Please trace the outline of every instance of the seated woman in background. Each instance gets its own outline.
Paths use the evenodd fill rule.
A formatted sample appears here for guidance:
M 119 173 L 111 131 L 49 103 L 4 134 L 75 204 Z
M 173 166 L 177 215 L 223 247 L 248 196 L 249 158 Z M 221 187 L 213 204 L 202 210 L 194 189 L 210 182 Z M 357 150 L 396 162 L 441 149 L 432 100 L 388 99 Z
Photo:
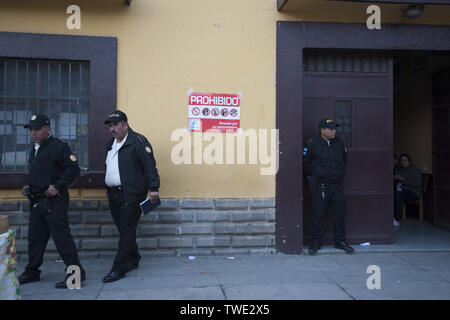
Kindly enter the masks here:
M 401 218 L 403 203 L 418 200 L 420 199 L 422 192 L 422 188 L 421 173 L 419 169 L 411 163 L 411 157 L 407 154 L 403 154 L 399 157 L 399 161 L 400 167 L 396 171 L 394 175 L 394 181 L 398 183 L 396 183 L 396 189 L 394 192 L 394 225 L 397 226 L 400 224 L 398 222 Z

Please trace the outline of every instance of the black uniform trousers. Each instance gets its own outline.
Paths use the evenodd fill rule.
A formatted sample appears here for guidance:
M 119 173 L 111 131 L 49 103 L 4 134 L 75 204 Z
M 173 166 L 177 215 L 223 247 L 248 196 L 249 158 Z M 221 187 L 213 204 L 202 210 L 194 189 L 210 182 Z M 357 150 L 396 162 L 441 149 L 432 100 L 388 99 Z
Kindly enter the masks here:
M 317 182 L 312 187 L 312 240 L 313 244 L 321 244 L 322 239 L 324 232 L 324 217 L 329 205 L 331 207 L 333 226 L 333 233 L 335 242 L 345 241 L 345 196 L 343 191 L 344 189 L 342 184 L 328 184 Z
M 122 189 L 114 188 L 108 188 L 108 196 L 110 209 L 113 220 L 119 231 L 119 247 L 111 270 L 120 273 L 125 273 L 137 266 L 141 258 L 140 253 L 139 255 L 136 239 L 137 226 L 140 220 L 141 212 L 139 202 L 132 203 L 128 203 L 125 201 Z
M 67 267 L 72 265 L 76 265 L 80 267 L 82 273 L 85 272 L 82 267 L 78 256 L 76 247 L 70 230 L 68 217 L 69 195 L 66 190 L 58 196 L 51 198 L 46 197 L 36 202 L 30 201 L 30 216 L 28 234 L 28 250 L 29 262 L 25 269 L 25 273 L 31 275 L 39 275 L 41 271 L 39 269 L 43 262 L 44 253 L 51 234 L 52 235 L 56 248 L 61 258 Z
M 400 221 L 402 217 L 402 211 L 403 205 L 405 202 L 409 202 L 419 200 L 419 198 L 416 194 L 409 190 L 403 190 L 401 191 L 395 191 L 394 196 L 394 216 L 395 220 Z

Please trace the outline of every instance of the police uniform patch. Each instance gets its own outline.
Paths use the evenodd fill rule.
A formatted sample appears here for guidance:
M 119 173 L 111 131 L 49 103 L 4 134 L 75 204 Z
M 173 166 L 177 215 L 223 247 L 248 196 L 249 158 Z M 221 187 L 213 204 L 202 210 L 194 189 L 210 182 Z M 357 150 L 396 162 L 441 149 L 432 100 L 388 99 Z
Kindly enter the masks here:
M 34 115 L 31 117 L 31 121 L 34 121 L 36 119 L 36 115 Z
M 70 160 L 74 162 L 78 160 L 77 159 L 72 153 L 69 158 L 70 158 Z
M 147 153 L 151 153 L 151 151 L 150 147 L 146 146 L 148 147 L 145 147 L 145 149 Z

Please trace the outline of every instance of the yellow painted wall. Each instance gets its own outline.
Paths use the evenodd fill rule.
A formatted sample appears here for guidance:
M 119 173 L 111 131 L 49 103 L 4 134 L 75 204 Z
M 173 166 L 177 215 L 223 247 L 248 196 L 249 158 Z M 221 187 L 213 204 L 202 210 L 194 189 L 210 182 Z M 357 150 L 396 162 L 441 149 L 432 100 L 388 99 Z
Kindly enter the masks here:
M 0 31 L 99 36 L 113 36 L 118 38 L 118 72 L 117 105 L 128 114 L 130 125 L 137 131 L 145 135 L 153 145 L 161 178 L 161 197 L 275 197 L 275 176 L 260 176 L 260 165 L 173 165 L 170 158 L 171 150 L 176 143 L 170 141 L 172 130 L 187 127 L 187 92 L 190 88 L 203 92 L 232 93 L 242 92 L 241 111 L 241 129 L 270 129 L 275 127 L 276 27 L 276 20 L 309 21 L 365 22 L 367 5 L 317 0 L 289 0 L 284 12 L 276 12 L 276 0 L 134 0 L 129 8 L 120 0 L 32 0 L 10 1 L 0 0 Z M 424 17 L 407 23 L 427 23 L 450 24 L 450 7 L 435 6 L 426 10 Z M 81 30 L 67 30 L 66 25 L 66 8 L 74 3 L 81 7 Z M 406 23 L 399 11 L 400 5 L 382 5 L 382 23 Z M 71 190 L 72 196 L 76 198 L 104 198 L 103 189 L 95 190 Z M 20 197 L 18 190 L 0 191 L 0 198 Z
M 171 161 L 171 149 L 176 143 L 169 140 L 174 129 L 187 127 L 187 93 L 190 88 L 201 92 L 234 93 L 242 92 L 241 109 L 241 129 L 270 129 L 275 127 L 275 75 L 276 11 L 275 2 L 271 0 L 135 0 L 129 8 L 119 0 L 60 1 L 25 1 L 1 2 L 0 11 L 0 30 L 4 31 L 103 36 L 114 36 L 118 38 L 118 73 L 117 104 L 128 116 L 131 127 L 146 136 L 153 146 L 161 179 L 161 197 L 273 197 L 275 192 L 275 176 L 260 176 L 260 165 L 174 165 Z M 66 7 L 77 3 L 81 8 L 81 30 L 67 30 L 66 25 Z M 72 195 L 84 198 L 92 195 L 92 191 L 78 190 Z M 8 197 L 20 196 L 17 191 L 9 191 Z

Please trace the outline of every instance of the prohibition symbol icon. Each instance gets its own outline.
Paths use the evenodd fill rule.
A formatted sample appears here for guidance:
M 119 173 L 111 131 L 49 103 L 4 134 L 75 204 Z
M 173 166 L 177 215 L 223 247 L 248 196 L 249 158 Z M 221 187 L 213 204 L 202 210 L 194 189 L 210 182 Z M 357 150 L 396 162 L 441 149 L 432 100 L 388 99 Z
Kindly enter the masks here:
M 209 108 L 203 108 L 202 112 L 204 116 L 208 116 L 210 112 Z
M 192 112 L 193 115 L 196 116 L 200 114 L 200 108 L 196 107 L 194 107 L 191 112 Z
M 219 109 L 218 108 L 214 108 L 211 110 L 211 114 L 214 116 L 218 116 L 219 114 Z
M 230 114 L 232 117 L 236 117 L 238 113 L 237 109 L 232 109 L 230 110 Z
M 226 117 L 228 114 L 229 113 L 227 109 L 222 109 L 221 111 L 221 115 L 224 117 Z

